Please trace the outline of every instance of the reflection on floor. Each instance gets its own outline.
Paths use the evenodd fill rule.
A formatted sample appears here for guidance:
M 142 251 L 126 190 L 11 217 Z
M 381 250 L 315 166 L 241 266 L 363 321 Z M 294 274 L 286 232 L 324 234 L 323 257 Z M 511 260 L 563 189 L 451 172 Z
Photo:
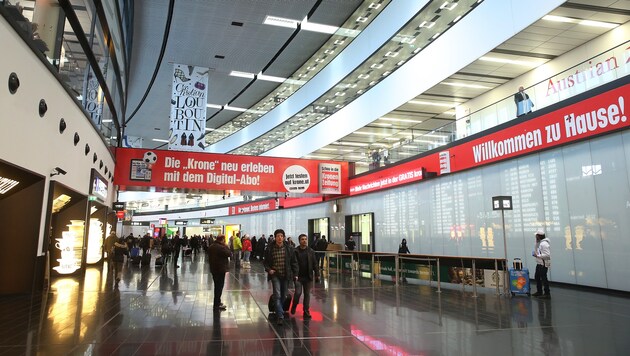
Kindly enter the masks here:
M 495 295 L 495 291 L 481 289 L 476 299 L 470 291 L 443 288 L 441 294 L 432 286 L 407 285 L 396 287 L 389 283 L 335 274 L 328 275 L 314 288 L 311 303 L 312 320 L 303 320 L 301 306 L 283 327 L 269 322 L 267 303 L 271 290 L 261 264 L 253 261 L 251 269 L 232 270 L 227 277 L 223 300 L 228 310 L 215 314 L 212 309 L 213 285 L 202 253 L 191 260 L 180 261 L 181 268 L 174 269 L 172 262 L 163 268 L 125 266 L 122 280 L 117 288 L 107 266 L 91 267 L 82 278 L 61 278 L 54 280 L 49 293 L 32 298 L 22 296 L 0 297 L 0 355 L 75 355 L 389 355 L 627 355 L 630 348 L 630 298 L 557 287 L 553 288 L 553 299 L 546 300 L 524 297 L 506 298 Z

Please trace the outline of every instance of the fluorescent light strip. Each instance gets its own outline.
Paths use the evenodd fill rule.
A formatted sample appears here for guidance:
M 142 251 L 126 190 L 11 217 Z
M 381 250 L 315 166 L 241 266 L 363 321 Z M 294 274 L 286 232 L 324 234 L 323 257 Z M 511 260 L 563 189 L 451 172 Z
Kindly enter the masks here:
M 2 177 L 0 177 L 0 194 L 4 194 L 14 187 L 19 184 L 19 181 L 16 181 L 8 178 Z
M 495 57 L 481 56 L 480 60 L 498 63 L 502 63 L 519 65 L 531 67 L 536 67 L 541 63 L 517 60 L 513 60 Z
M 388 121 L 399 122 L 416 123 L 420 123 L 424 122 L 422 120 L 404 119 L 394 118 L 382 117 L 378 120 Z
M 355 131 L 354 134 L 364 135 L 371 136 L 390 136 L 393 134 L 389 133 L 377 133 L 367 132 L 359 131 Z
M 270 25 L 296 29 L 299 22 L 296 20 L 291 19 L 268 15 L 263 22 L 263 24 Z
M 252 73 L 237 71 L 231 71 L 229 75 L 232 76 L 245 78 L 250 79 L 254 79 L 255 75 Z
M 482 86 L 483 85 L 472 84 L 460 83 L 454 82 L 448 83 L 450 82 L 444 82 L 440 83 L 440 84 L 452 86 L 457 87 L 471 88 L 480 89 L 491 89 L 490 87 Z
M 302 30 L 314 32 L 330 34 L 335 34 L 339 28 L 339 27 L 327 25 L 316 23 L 308 22 L 308 20 L 306 16 L 299 25 Z
M 160 139 L 154 138 L 151 140 L 157 142 L 167 143 L 170 141 L 165 139 Z
M 409 104 L 420 105 L 435 106 L 439 107 L 443 107 L 452 108 L 458 105 L 458 103 L 449 104 L 445 103 L 437 103 L 424 101 L 412 100 L 408 102 Z
M 222 106 L 221 105 L 211 104 L 207 104 L 207 107 L 210 108 L 218 109 L 222 109 Z
M 578 19 L 561 16 L 550 15 L 546 15 L 542 19 L 549 21 L 565 23 L 571 23 L 576 24 L 593 27 L 598 27 L 607 28 L 611 29 L 619 26 L 618 24 L 606 22 L 590 20 L 582 19 Z
M 228 105 L 223 106 L 223 109 L 231 111 L 244 112 L 248 110 L 244 108 L 235 107 L 232 107 Z
M 266 81 L 282 83 L 288 79 L 286 78 L 285 78 L 274 76 L 264 75 L 261 71 L 256 77 L 257 79 Z

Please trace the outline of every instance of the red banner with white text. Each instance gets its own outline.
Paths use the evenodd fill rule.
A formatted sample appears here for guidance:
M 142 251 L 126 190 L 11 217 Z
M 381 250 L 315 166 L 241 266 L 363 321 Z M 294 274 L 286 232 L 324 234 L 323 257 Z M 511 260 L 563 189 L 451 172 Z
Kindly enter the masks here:
M 423 179 L 422 169 L 440 174 L 456 172 L 491 163 L 505 160 L 561 145 L 582 140 L 608 132 L 630 127 L 625 104 L 630 97 L 630 83 L 609 91 L 592 97 L 579 102 L 478 138 L 420 158 L 350 180 L 350 196 L 393 187 Z
M 311 160 L 253 156 L 232 155 L 133 148 L 117 148 L 116 153 L 116 166 L 114 184 L 119 185 L 122 191 L 132 187 L 144 187 L 216 190 L 230 190 L 274 192 L 329 194 L 337 189 L 342 194 L 348 194 L 348 162 Z

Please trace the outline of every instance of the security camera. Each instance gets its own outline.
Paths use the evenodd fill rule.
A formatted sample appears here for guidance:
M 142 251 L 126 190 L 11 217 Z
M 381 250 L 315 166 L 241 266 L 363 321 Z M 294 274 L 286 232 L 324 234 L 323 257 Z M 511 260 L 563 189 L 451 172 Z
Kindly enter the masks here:
M 61 174 L 62 175 L 66 175 L 67 173 L 66 171 L 59 167 L 54 167 L 56 168 L 53 168 L 50 174 L 51 177 L 57 175 Z

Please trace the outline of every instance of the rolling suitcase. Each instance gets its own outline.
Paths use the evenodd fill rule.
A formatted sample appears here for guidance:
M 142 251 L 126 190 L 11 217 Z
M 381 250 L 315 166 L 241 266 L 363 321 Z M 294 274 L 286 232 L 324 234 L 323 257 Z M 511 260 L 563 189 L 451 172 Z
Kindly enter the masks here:
M 144 266 L 149 266 L 151 261 L 151 254 L 149 253 L 147 253 L 143 255 L 141 259 L 141 265 Z
M 269 298 L 268 304 L 268 308 L 270 313 L 270 317 L 274 317 L 276 315 L 275 300 L 273 293 Z M 289 311 L 290 307 L 291 307 L 292 297 L 290 294 L 287 294 L 286 298 L 283 304 L 283 309 L 285 313 Z
M 164 263 L 163 257 L 162 256 L 158 256 L 155 261 L 155 264 L 156 268 L 158 266 L 162 266 Z
M 137 266 L 140 265 L 141 261 L 141 256 L 138 255 L 136 256 L 131 257 L 131 262 L 132 264 Z
M 510 291 L 513 297 L 517 294 L 526 295 L 530 296 L 531 294 L 529 273 L 528 269 L 524 268 L 520 270 L 510 268 L 509 270 L 508 268 L 509 278 Z

